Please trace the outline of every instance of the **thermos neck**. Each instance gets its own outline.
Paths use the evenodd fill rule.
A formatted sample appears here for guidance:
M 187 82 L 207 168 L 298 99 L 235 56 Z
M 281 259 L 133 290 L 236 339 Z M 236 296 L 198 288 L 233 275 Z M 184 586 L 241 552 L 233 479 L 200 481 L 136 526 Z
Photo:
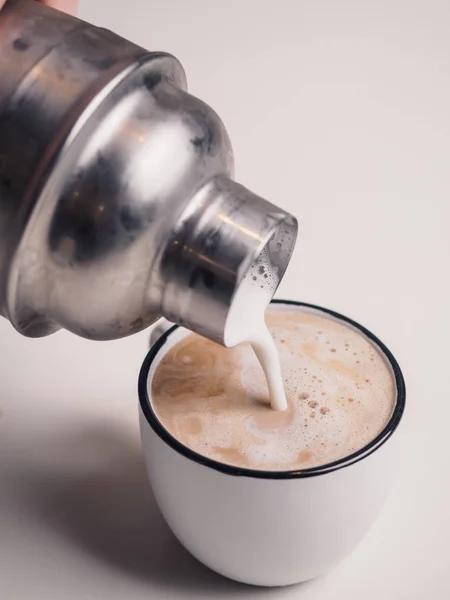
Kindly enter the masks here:
M 263 252 L 271 283 L 270 290 L 273 295 L 289 263 L 297 236 L 297 223 L 294 217 L 258 196 L 226 176 L 218 175 L 200 189 L 172 232 L 162 259 L 162 269 L 166 283 L 163 292 L 161 310 L 165 317 L 224 345 L 225 327 L 232 302 L 249 273 Z

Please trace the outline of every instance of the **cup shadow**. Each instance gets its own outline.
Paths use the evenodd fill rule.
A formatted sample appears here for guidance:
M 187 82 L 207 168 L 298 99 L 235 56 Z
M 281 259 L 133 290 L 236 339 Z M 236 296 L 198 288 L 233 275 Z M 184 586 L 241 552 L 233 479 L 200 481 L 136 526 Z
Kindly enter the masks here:
M 101 457 L 93 463 L 87 461 L 83 468 L 67 469 L 62 461 L 52 462 L 51 467 L 21 472 L 22 491 L 18 500 L 26 503 L 27 513 L 40 521 L 43 525 L 95 557 L 132 577 L 152 581 L 164 587 L 176 588 L 192 595 L 196 590 L 203 595 L 232 597 L 245 591 L 245 596 L 268 593 L 271 588 L 254 588 L 228 580 L 205 567 L 186 551 L 171 532 L 160 513 L 150 488 L 142 455 L 138 444 L 131 442 L 114 431 L 96 429 L 65 440 L 64 457 L 70 455 L 70 448 L 87 448 L 88 456 Z

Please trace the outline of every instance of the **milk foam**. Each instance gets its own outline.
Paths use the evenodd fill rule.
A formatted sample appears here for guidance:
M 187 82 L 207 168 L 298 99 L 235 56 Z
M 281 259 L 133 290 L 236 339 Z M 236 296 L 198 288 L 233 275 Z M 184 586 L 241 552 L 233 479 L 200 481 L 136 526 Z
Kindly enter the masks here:
M 156 369 L 152 390 L 152 403 L 157 416 L 168 431 L 188 447 L 215 460 L 237 466 L 262 470 L 297 470 L 325 464 L 349 455 L 365 446 L 381 432 L 391 416 L 395 403 L 395 384 L 391 370 L 384 357 L 372 343 L 356 330 L 321 313 L 304 310 L 269 310 L 266 319 L 280 357 L 283 381 L 287 399 L 287 410 L 277 411 L 268 409 L 269 393 L 264 375 L 250 345 L 244 344 L 231 348 L 223 348 L 194 334 L 188 335 L 167 352 Z

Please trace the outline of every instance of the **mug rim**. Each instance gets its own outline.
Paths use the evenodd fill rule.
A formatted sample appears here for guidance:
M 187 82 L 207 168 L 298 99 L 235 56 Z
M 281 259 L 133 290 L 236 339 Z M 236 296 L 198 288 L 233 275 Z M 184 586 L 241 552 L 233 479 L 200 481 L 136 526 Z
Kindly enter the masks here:
M 160 351 L 164 346 L 172 333 L 179 329 L 180 325 L 173 325 L 152 345 L 144 360 L 139 374 L 138 385 L 138 391 L 140 406 L 148 424 L 164 443 L 186 458 L 204 466 L 228 475 L 249 477 L 260 479 L 301 479 L 326 474 L 352 465 L 369 456 L 384 444 L 392 435 L 397 428 L 404 413 L 406 398 L 406 388 L 404 378 L 399 365 L 392 353 L 383 342 L 370 331 L 355 321 L 335 311 L 317 305 L 291 300 L 273 299 L 271 305 L 281 305 L 308 308 L 324 313 L 351 326 L 363 334 L 378 347 L 388 362 L 393 372 L 397 395 L 395 406 L 390 418 L 381 432 L 372 440 L 362 448 L 347 456 L 320 466 L 294 470 L 278 471 L 259 470 L 229 465 L 202 455 L 186 446 L 174 437 L 160 422 L 152 406 L 148 391 L 148 382 L 150 369 Z

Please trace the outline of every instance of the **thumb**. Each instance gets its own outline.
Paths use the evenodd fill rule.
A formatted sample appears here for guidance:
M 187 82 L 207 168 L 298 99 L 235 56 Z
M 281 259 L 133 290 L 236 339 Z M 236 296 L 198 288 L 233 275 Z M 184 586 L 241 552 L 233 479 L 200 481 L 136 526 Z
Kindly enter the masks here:
M 41 0 L 42 3 L 70 14 L 76 14 L 78 5 L 78 0 Z M 0 0 L 0 4 L 1 2 L 4 0 Z
M 78 5 L 78 0 L 42 0 L 42 3 L 70 14 L 76 14 Z M 0 0 L 0 11 L 3 6 L 7 0 Z

